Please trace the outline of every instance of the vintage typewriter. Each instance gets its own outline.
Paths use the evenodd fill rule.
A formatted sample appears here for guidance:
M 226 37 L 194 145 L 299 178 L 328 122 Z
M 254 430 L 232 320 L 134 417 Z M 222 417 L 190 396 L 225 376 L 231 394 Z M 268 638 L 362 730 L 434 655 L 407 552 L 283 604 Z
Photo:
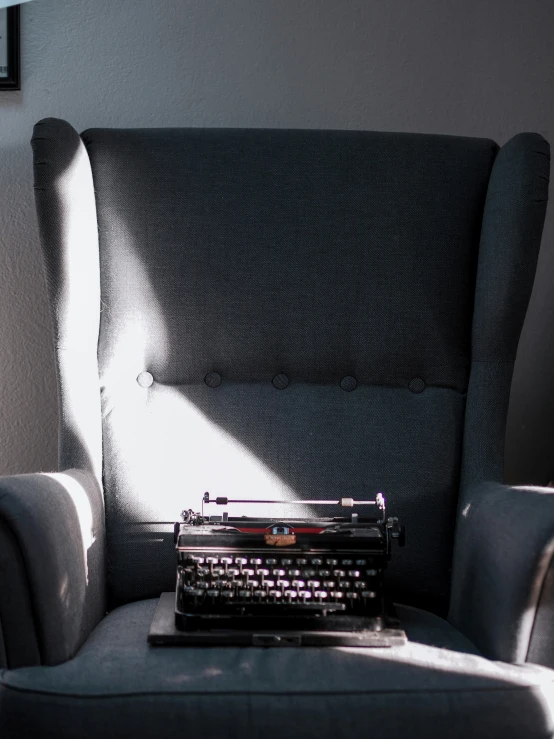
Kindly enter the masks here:
M 175 609 L 175 626 L 181 637 L 178 643 L 219 645 L 242 644 L 273 646 L 352 645 L 357 646 L 387 646 L 404 643 L 406 638 L 384 588 L 384 572 L 389 559 L 393 540 L 404 546 L 404 529 L 394 517 L 386 517 L 384 496 L 380 493 L 372 500 L 315 500 L 301 501 L 306 506 L 337 506 L 342 514 L 351 508 L 350 515 L 323 518 L 273 519 L 264 517 L 230 516 L 227 511 L 217 515 L 206 515 L 207 505 L 258 504 L 263 512 L 265 505 L 282 503 L 277 501 L 234 500 L 205 493 L 200 513 L 183 511 L 181 520 L 175 524 L 175 540 L 178 557 Z M 352 511 L 363 507 L 372 511 L 373 515 L 361 515 Z

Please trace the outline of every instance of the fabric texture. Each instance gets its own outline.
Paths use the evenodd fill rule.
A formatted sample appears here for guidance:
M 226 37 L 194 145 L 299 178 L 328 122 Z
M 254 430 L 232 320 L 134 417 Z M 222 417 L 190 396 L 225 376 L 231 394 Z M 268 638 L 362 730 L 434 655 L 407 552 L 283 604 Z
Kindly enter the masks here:
M 540 612 L 540 600 L 554 553 L 554 491 L 550 489 L 532 488 L 511 488 L 494 482 L 476 487 L 471 496 L 465 496 L 466 503 L 461 512 L 457 530 L 453 577 L 452 598 L 449 620 L 466 635 L 490 658 L 510 662 L 525 662 L 528 658 L 533 632 L 536 624 L 535 639 L 545 640 L 545 627 L 535 622 Z M 551 622 L 549 640 L 554 642 Z M 547 608 L 546 600 L 542 607 Z
M 146 637 L 157 601 L 144 601 L 117 608 L 97 628 L 76 658 L 59 667 L 22 669 L 2 673 L 0 728 L 3 739 L 21 738 L 70 739 L 79 725 L 79 738 L 134 736 L 147 737 L 169 737 L 185 732 L 188 739 L 240 737 L 275 739 L 283 736 L 328 738 L 366 736 L 379 739 L 498 737 L 518 739 L 550 736 L 554 726 L 546 705 L 553 688 L 553 671 L 529 665 L 512 666 L 491 662 L 478 655 L 470 643 L 443 620 L 431 614 L 408 608 L 399 609 L 410 639 L 408 646 L 388 649 L 332 649 L 180 648 L 148 647 Z
M 486 481 L 503 482 L 504 441 L 511 380 L 518 342 L 532 288 L 548 197 L 550 155 L 549 144 L 538 134 L 519 134 L 502 147 L 495 160 L 488 187 L 481 231 L 472 328 L 472 361 L 466 408 L 462 473 L 459 509 L 464 509 L 466 490 L 470 496 L 474 486 Z
M 450 563 L 459 476 L 464 405 L 471 357 L 471 317 L 481 218 L 497 146 L 488 140 L 436 136 L 350 132 L 223 130 L 99 130 L 86 131 L 82 136 L 90 158 L 98 214 L 102 308 L 98 354 L 102 393 L 105 487 L 110 565 L 110 592 L 115 603 L 155 595 L 172 583 L 174 566 L 167 543 L 175 510 L 198 506 L 204 489 L 291 500 L 313 497 L 334 499 L 345 484 L 356 497 L 390 492 L 392 508 L 406 523 L 412 547 L 392 564 L 391 585 L 398 599 L 444 611 L 450 587 Z M 356 389 L 346 393 L 339 383 L 348 375 L 356 380 Z M 147 370 L 155 383 L 143 389 L 136 378 Z M 279 390 L 272 383 L 277 374 L 287 375 L 288 387 Z M 210 389 L 204 378 L 215 371 L 222 382 Z M 137 542 L 141 542 L 143 567 L 137 569 Z
M 0 595 L 0 613 L 3 624 L 18 619 L 24 645 L 12 641 L 15 623 L 8 633 L 10 640 L 6 648 L 9 666 L 33 663 L 56 664 L 72 657 L 105 613 L 105 560 L 104 511 L 101 491 L 93 477 L 82 471 L 71 470 L 58 474 L 25 475 L 0 478 L 0 522 L 10 535 L 8 543 L 21 554 L 10 565 L 24 571 L 17 590 L 1 590 Z M 9 652 L 17 647 L 17 653 L 11 656 Z
M 77 486 L 42 476 L 3 480 L 0 512 L 20 549 L 34 601 L 37 642 L 43 666 L 0 671 L 0 734 L 4 737 L 74 737 L 120 736 L 255 737 L 307 736 L 438 737 L 545 737 L 553 735 L 553 670 L 531 664 L 511 665 L 488 659 L 549 661 L 551 497 L 537 490 L 515 491 L 501 486 L 505 419 L 516 347 L 531 288 L 547 198 L 548 146 L 538 134 L 521 134 L 500 149 L 486 139 L 356 132 L 208 130 L 89 130 L 80 137 L 66 122 L 49 119 L 36 126 L 34 143 L 37 205 L 54 321 L 62 408 L 61 459 L 83 468 L 98 484 Z M 394 650 L 150 648 L 145 641 L 156 601 L 138 601 L 114 610 L 95 627 L 104 610 L 103 573 L 108 573 L 110 604 L 136 600 L 173 587 L 172 523 L 182 507 L 197 507 L 204 489 L 223 496 L 239 492 L 294 501 L 313 496 L 335 500 L 346 489 L 355 496 L 385 491 L 391 512 L 407 525 L 408 546 L 394 558 L 389 578 L 396 598 L 444 613 L 452 584 L 450 619 L 460 630 L 433 614 L 404 606 L 400 614 L 411 642 Z M 107 568 L 104 561 L 100 468 L 106 505 Z M 28 566 L 38 546 L 44 562 L 42 578 Z M 3 663 L 8 662 L 2 606 Z M 48 490 L 34 506 L 33 489 Z M 450 571 L 456 526 L 454 576 Z
M 90 163 L 84 146 L 78 134 L 67 122 L 55 119 L 46 119 L 36 124 L 32 139 L 36 206 L 51 313 L 57 365 L 60 419 L 59 436 L 60 469 L 84 469 L 94 475 L 98 483 L 102 485 L 102 438 L 97 353 L 100 309 L 100 286 L 97 221 Z
M 22 553 L 17 540 L 3 518 L 0 516 L 0 595 L 0 645 L 0 668 L 13 668 L 40 664 L 40 654 L 34 620 L 29 586 Z

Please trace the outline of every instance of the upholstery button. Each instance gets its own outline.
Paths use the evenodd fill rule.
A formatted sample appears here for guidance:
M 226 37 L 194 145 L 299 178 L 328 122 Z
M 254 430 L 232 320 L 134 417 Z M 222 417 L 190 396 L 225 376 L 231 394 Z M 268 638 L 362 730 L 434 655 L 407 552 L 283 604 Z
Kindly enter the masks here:
M 139 386 L 143 388 L 147 388 L 152 385 L 154 380 L 152 375 L 150 372 L 144 371 L 139 374 L 136 379 Z
M 221 376 L 216 372 L 208 372 L 205 377 L 204 380 L 207 386 L 211 388 L 217 388 L 221 383 Z
M 289 384 L 289 379 L 286 374 L 281 373 L 277 373 L 274 377 L 272 381 L 273 386 L 277 389 L 281 390 L 287 388 Z
M 340 386 L 345 392 L 350 392 L 356 389 L 357 385 L 357 380 L 352 376 L 344 376 L 340 382 Z
M 415 378 L 410 381 L 408 388 L 411 392 L 415 393 L 419 393 L 423 392 L 426 386 L 424 381 L 420 378 Z

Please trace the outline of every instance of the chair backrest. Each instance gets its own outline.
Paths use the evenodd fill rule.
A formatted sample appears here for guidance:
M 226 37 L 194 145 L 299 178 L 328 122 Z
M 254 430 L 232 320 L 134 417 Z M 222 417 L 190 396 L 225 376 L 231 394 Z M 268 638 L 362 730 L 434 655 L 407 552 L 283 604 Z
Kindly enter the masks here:
M 49 119 L 36 126 L 34 141 L 38 212 L 54 311 L 62 403 L 61 466 L 85 465 L 102 474 L 106 504 L 111 593 L 114 603 L 152 595 L 173 587 L 175 564 L 170 525 L 184 507 L 198 508 L 204 493 L 292 500 L 385 494 L 390 510 L 406 524 L 409 544 L 395 555 L 389 576 L 397 598 L 441 610 L 446 602 L 461 474 L 469 481 L 501 476 L 504 424 L 513 361 L 532 283 L 545 209 L 549 149 L 540 135 L 521 134 L 500 150 L 491 140 L 430 135 L 324 131 L 171 129 L 135 130 L 93 129 L 78 135 L 66 122 Z

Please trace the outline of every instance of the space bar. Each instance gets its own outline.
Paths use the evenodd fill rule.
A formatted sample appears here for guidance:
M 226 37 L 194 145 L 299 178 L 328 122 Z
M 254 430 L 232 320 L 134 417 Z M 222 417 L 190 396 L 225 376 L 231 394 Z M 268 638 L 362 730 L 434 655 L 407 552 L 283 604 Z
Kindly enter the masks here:
M 246 608 L 249 613 L 262 615 L 267 614 L 289 614 L 296 613 L 301 614 L 336 611 L 343 611 L 347 609 L 344 603 L 334 602 L 301 603 L 297 602 L 255 603 L 236 602 L 228 606 L 239 609 Z

